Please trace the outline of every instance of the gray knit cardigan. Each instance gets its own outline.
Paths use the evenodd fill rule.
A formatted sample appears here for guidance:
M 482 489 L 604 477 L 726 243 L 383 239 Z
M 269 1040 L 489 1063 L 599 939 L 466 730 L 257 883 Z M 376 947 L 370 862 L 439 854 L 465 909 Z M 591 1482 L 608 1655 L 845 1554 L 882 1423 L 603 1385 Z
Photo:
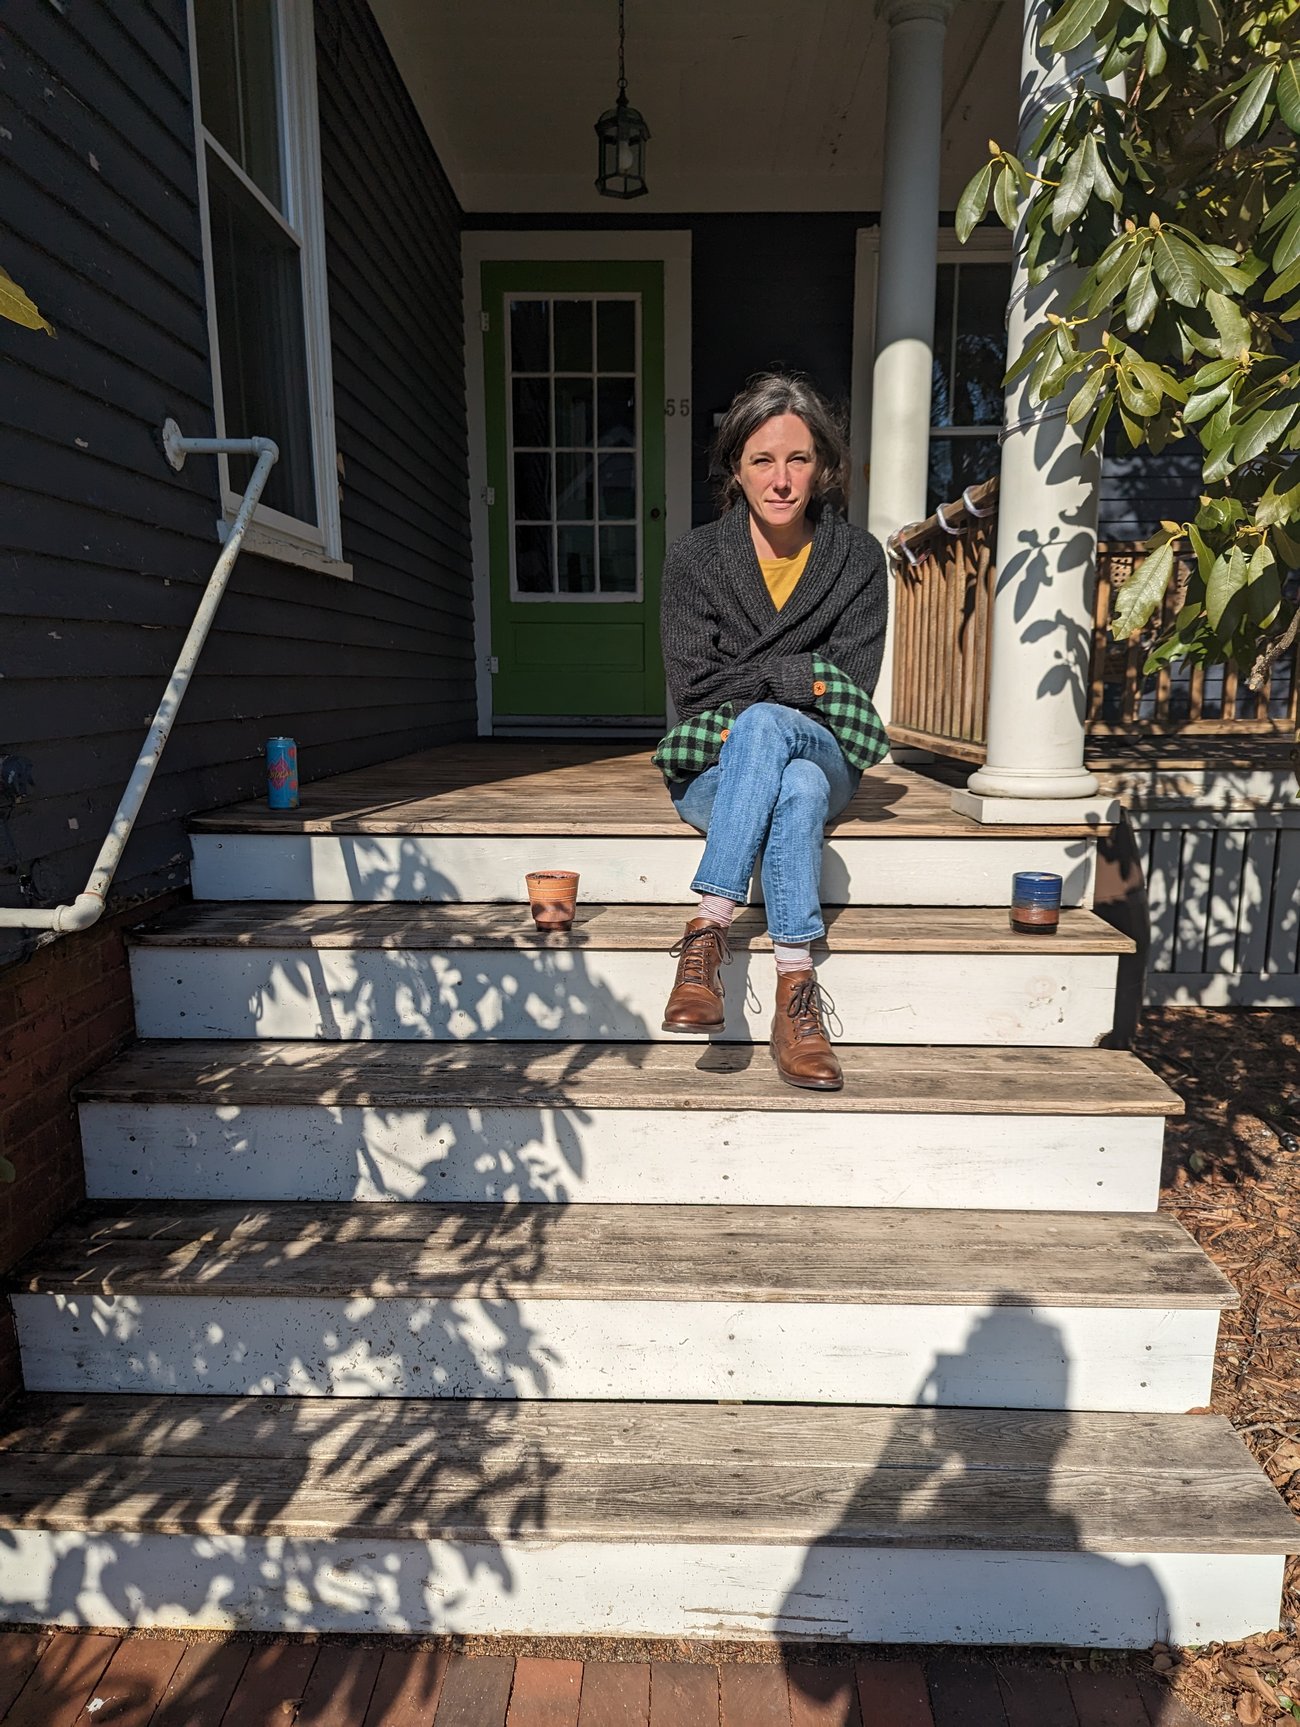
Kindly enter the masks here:
M 874 689 L 882 659 L 887 613 L 886 559 L 878 540 L 826 507 L 818 516 L 808 562 L 785 606 L 778 611 L 769 595 L 750 535 L 748 510 L 741 504 L 675 542 L 665 558 L 662 595 L 662 641 L 668 684 L 679 719 L 731 702 L 737 711 L 762 700 L 807 710 L 813 706 L 812 655 L 831 662 L 869 695 Z

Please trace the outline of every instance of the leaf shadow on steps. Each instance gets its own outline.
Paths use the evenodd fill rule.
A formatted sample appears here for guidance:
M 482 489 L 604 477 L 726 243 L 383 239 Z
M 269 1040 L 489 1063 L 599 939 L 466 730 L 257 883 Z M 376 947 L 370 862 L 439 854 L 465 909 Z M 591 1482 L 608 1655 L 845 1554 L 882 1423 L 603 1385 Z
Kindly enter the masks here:
M 541 1088 L 523 1070 L 503 1074 L 509 1110 L 443 1109 L 436 1103 L 313 1108 L 309 1143 L 287 1148 L 231 1090 L 235 1068 L 216 1059 L 203 1078 L 221 1125 L 204 1152 L 182 1143 L 140 1145 L 140 1165 L 157 1158 L 157 1176 L 126 1215 L 102 1220 L 84 1277 L 64 1304 L 60 1359 L 94 1360 L 62 1407 L 30 1396 L 22 1410 L 45 1418 L 38 1456 L 18 1431 L 0 1435 L 0 1469 L 41 1483 L 17 1526 L 0 1530 L 9 1582 L 6 1619 L 135 1626 L 186 1623 L 259 1630 L 357 1628 L 358 1617 L 377 1631 L 439 1629 L 467 1597 L 504 1598 L 516 1587 L 511 1539 L 546 1530 L 558 1459 L 550 1454 L 545 1423 L 518 1434 L 522 1399 L 548 1396 L 555 1364 L 520 1302 L 501 1292 L 527 1282 L 583 1175 L 585 1114 L 568 1089 L 598 1043 L 601 1022 L 633 1011 L 588 972 L 584 954 L 570 949 L 570 966 L 551 986 L 592 1030 L 567 1040 Z M 340 993 L 311 950 L 283 964 L 278 986 L 316 997 L 325 1036 L 292 1046 L 294 1064 L 309 1071 L 361 1016 L 391 1014 L 436 1053 L 454 1049 L 470 1006 L 437 992 L 394 951 L 379 1000 L 374 977 Z M 432 1298 L 416 1296 L 390 1324 L 372 1324 L 396 1243 L 385 1244 L 386 1221 L 410 1244 L 412 1206 L 424 1202 L 454 1275 Z M 150 1340 L 130 1292 L 131 1240 L 173 1238 L 176 1284 L 199 1295 L 198 1317 L 167 1324 Z M 290 1338 L 245 1333 L 221 1294 L 223 1274 L 247 1264 L 274 1291 L 301 1289 Z M 236 1172 L 196 1246 L 194 1215 L 172 1206 L 164 1161 Z M 317 1306 L 312 1289 L 330 1287 L 341 1246 L 370 1276 L 346 1301 Z M 313 1166 L 333 1171 L 290 1218 L 261 1207 L 300 1196 Z M 466 1215 L 448 1209 L 442 1169 L 452 1162 Z M 126 1412 L 98 1392 L 151 1394 Z M 382 1043 L 355 1044 L 362 1066 L 383 1061 Z M 488 1003 L 470 1029 L 493 1036 Z M 521 953 L 518 988 L 538 990 Z M 429 898 L 452 897 L 449 883 L 428 882 Z M 256 1302 L 243 1303 L 244 1324 L 257 1331 Z M 207 1175 L 190 1171 L 202 1200 Z M 437 1419 L 455 1401 L 455 1425 Z
M 1132 1644 L 1167 1638 L 1169 1613 L 1161 1583 L 1149 1566 L 1107 1557 L 1075 1512 L 1057 1501 L 1060 1477 L 1105 1461 L 1083 1453 L 1070 1409 L 1070 1360 L 1063 1335 L 1011 1289 L 974 1320 L 960 1352 L 937 1352 L 909 1407 L 899 1412 L 861 1479 L 827 1507 L 832 1521 L 812 1545 L 771 1629 L 784 1638 L 819 1637 L 851 1643 L 945 1642 L 972 1645 L 1013 1642 Z M 844 1727 L 859 1723 L 851 1668 L 844 1669 L 841 1701 Z M 1114 1531 L 1113 1507 L 1104 1503 L 1098 1525 Z M 1083 1571 L 1069 1555 L 1089 1553 Z

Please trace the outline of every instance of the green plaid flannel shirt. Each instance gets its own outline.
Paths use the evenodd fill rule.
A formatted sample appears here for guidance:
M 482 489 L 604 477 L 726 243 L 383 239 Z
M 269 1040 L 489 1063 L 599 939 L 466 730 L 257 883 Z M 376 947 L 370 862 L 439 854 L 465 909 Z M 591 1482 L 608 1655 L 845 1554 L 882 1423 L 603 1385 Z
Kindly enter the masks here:
M 835 735 L 847 762 L 862 771 L 880 762 L 890 746 L 884 725 L 869 696 L 832 663 L 813 657 L 813 706 Z M 731 704 L 724 704 L 720 709 L 705 711 L 681 722 L 660 741 L 653 759 L 667 781 L 683 779 L 717 762 L 735 713 Z

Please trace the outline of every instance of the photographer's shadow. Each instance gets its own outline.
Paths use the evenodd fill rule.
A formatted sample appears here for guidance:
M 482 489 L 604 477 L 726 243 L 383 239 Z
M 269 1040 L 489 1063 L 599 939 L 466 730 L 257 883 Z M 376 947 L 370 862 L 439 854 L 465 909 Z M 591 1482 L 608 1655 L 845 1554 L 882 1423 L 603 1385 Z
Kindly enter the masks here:
M 812 1624 L 824 1625 L 820 1638 L 848 1643 L 1002 1644 L 1142 1646 L 1168 1637 L 1169 1610 L 1159 1581 L 1146 1563 L 1127 1563 L 1093 1547 L 1089 1533 L 1109 1524 L 1105 1506 L 1080 1502 L 1080 1483 L 1098 1472 L 1107 1417 L 1069 1412 L 1070 1361 L 1060 1330 L 1009 1290 L 975 1320 L 960 1352 L 937 1354 L 910 1407 L 893 1413 L 863 1410 L 858 1453 L 866 1474 L 829 1495 L 835 1521 L 810 1547 L 773 1627 L 779 1635 L 808 1638 Z

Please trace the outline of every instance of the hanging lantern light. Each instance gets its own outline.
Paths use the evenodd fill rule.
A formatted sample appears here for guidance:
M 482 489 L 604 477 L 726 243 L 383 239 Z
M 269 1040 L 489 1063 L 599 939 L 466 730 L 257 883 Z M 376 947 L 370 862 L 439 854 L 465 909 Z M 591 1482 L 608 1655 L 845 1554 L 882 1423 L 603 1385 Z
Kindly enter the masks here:
M 627 101 L 624 58 L 624 0 L 619 0 L 619 72 L 616 104 L 601 115 L 595 126 L 599 147 L 599 170 L 595 185 L 601 195 L 625 200 L 647 194 L 648 189 L 644 175 L 645 146 L 651 134 L 642 114 Z

